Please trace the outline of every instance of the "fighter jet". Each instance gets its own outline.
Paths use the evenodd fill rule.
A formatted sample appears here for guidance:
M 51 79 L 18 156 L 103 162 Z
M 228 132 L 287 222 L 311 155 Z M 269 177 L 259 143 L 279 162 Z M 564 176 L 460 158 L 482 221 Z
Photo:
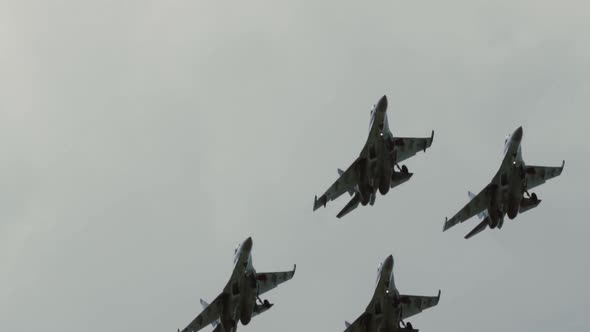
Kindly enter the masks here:
M 375 202 L 377 189 L 383 196 L 391 189 L 409 180 L 414 173 L 410 173 L 405 165 L 400 167 L 399 163 L 430 147 L 433 141 L 434 131 L 431 132 L 431 137 L 423 138 L 395 137 L 390 130 L 386 113 L 388 102 L 384 95 L 371 110 L 369 132 L 368 138 L 359 156 L 346 171 L 339 170 L 339 179 L 319 198 L 315 196 L 314 211 L 322 206 L 326 206 L 327 202 L 337 198 L 347 191 L 352 197 L 350 202 L 336 216 L 340 218 L 358 207 L 359 203 L 364 206 L 368 204 L 373 205 Z
M 489 184 L 477 196 L 469 191 L 470 202 L 466 205 L 453 217 L 445 220 L 443 232 L 459 223 L 469 219 L 477 214 L 482 221 L 469 233 L 465 236 L 466 240 L 479 233 L 488 227 L 502 229 L 505 214 L 512 220 L 520 213 L 525 212 L 538 206 L 541 201 L 535 193 L 529 194 L 530 190 L 561 174 L 565 164 L 565 159 L 560 167 L 532 166 L 526 165 L 522 157 L 521 143 L 524 130 L 520 127 L 505 139 L 504 156 L 501 166 Z
M 393 269 L 394 261 L 392 256 L 390 255 L 379 265 L 375 290 L 372 298 L 364 313 L 352 323 L 345 322 L 346 328 L 345 332 L 394 332 L 398 331 L 411 332 L 417 332 L 418 330 L 413 328 L 411 323 L 404 323 L 404 320 L 438 304 L 441 294 L 439 289 L 438 295 L 434 297 L 406 295 L 401 295 L 395 286 L 394 280 Z
M 252 318 L 270 309 L 273 305 L 267 300 L 261 301 L 260 296 L 282 283 L 292 279 L 295 273 L 296 265 L 292 271 L 261 273 L 256 271 L 252 264 L 251 253 L 253 242 L 250 236 L 245 241 L 237 246 L 234 253 L 234 269 L 229 281 L 219 296 L 209 305 L 201 299 L 201 304 L 205 309 L 181 332 L 195 332 L 210 324 L 214 328 L 213 332 L 236 332 L 238 319 L 244 325 L 248 324 Z

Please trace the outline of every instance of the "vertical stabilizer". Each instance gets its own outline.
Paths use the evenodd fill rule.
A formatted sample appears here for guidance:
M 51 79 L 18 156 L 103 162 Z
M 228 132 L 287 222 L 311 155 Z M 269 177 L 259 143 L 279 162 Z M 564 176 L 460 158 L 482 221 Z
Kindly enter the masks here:
M 337 218 L 341 218 L 353 210 L 357 208 L 361 201 L 361 195 L 357 193 L 337 215 Z

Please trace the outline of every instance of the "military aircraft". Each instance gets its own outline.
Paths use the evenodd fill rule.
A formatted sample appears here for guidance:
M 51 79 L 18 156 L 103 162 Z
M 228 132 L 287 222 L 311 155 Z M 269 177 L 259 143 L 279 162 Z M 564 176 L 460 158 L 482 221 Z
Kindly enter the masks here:
M 263 273 L 256 272 L 252 264 L 251 253 L 253 242 L 250 236 L 245 241 L 237 246 L 234 253 L 234 269 L 229 281 L 220 295 L 209 305 L 204 300 L 200 301 L 204 309 L 182 332 L 195 332 L 210 324 L 214 328 L 213 332 L 236 332 L 238 319 L 244 325 L 248 324 L 252 318 L 270 309 L 273 305 L 267 300 L 261 301 L 260 296 L 282 283 L 292 279 L 295 273 L 296 265 L 292 271 Z
M 488 227 L 501 229 L 506 215 L 512 220 L 520 213 L 525 212 L 538 206 L 541 201 L 535 193 L 529 194 L 530 190 L 561 174 L 565 164 L 563 160 L 561 167 L 532 166 L 526 165 L 522 157 L 521 143 L 524 130 L 520 127 L 505 139 L 504 156 L 501 166 L 489 184 L 477 196 L 469 191 L 470 202 L 466 205 L 453 217 L 445 220 L 443 232 L 459 223 L 469 219 L 477 214 L 482 221 L 469 233 L 465 236 L 466 240 L 479 233 Z
M 423 138 L 395 137 L 390 130 L 386 113 L 388 102 L 384 95 L 373 108 L 370 113 L 370 123 L 368 139 L 359 156 L 346 171 L 338 170 L 340 176 L 334 184 L 319 198 L 315 196 L 314 211 L 347 192 L 354 198 L 336 215 L 340 218 L 358 207 L 359 203 L 364 206 L 375 203 L 377 189 L 383 196 L 391 189 L 409 180 L 414 173 L 410 173 L 405 165 L 400 167 L 399 163 L 430 147 L 433 141 L 434 131 L 431 132 L 431 137 Z
M 393 332 L 397 331 L 404 332 L 416 332 L 411 323 L 404 323 L 404 319 L 408 318 L 438 304 L 441 294 L 439 289 L 438 295 L 433 297 L 425 296 L 401 295 L 395 286 L 393 271 L 394 261 L 392 256 L 390 255 L 379 265 L 375 290 L 372 298 L 364 313 L 352 323 L 345 322 L 346 328 L 345 332 Z

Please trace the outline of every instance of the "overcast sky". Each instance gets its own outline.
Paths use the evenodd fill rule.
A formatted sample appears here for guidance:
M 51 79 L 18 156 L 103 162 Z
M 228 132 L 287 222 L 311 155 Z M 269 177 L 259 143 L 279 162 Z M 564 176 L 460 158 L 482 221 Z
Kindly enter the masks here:
M 294 279 L 266 295 L 276 306 L 239 331 L 343 331 L 345 319 L 353 320 L 362 313 L 372 295 L 378 263 L 393 253 L 397 287 L 405 294 L 434 295 L 442 289 L 440 305 L 409 320 L 422 331 L 579 331 L 587 329 L 590 287 L 588 198 L 590 79 L 590 4 L 586 1 L 513 0 L 381 1 L 63 1 L 0 1 L 0 331 L 174 331 L 185 326 L 200 312 L 199 297 L 211 301 L 222 289 L 231 273 L 233 248 L 250 234 L 254 240 L 254 264 L 258 271 L 284 270 L 299 265 Z M 312 214 L 313 196 L 322 194 L 337 177 L 336 167 L 346 168 L 357 156 L 367 136 L 370 108 L 384 93 L 389 97 L 389 125 L 396 136 L 427 136 L 435 129 L 433 147 L 406 162 L 414 177 L 368 208 L 361 207 L 339 221 L 335 216 L 349 199 L 345 196 Z M 487 231 L 467 241 L 462 238 L 478 223 L 474 219 L 442 233 L 443 222 L 467 202 L 467 190 L 478 191 L 490 180 L 500 164 L 504 137 L 520 125 L 524 126 L 523 153 L 528 164 L 557 166 L 567 160 L 562 176 L 535 190 L 544 202 L 536 209 L 507 222 L 501 231 Z

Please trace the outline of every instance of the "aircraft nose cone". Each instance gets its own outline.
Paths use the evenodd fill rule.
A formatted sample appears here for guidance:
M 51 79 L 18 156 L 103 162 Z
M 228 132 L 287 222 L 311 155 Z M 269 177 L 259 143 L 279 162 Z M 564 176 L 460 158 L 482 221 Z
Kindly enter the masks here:
M 523 130 L 522 126 L 519 126 L 516 130 L 514 134 L 515 140 L 516 138 L 519 142 L 522 138 L 523 134 Z
M 386 95 L 385 95 L 379 100 L 378 105 L 378 107 L 379 111 L 384 112 L 386 111 L 388 105 L 388 101 Z
M 385 260 L 383 265 L 385 269 L 389 270 L 390 269 L 393 267 L 394 261 L 393 256 L 391 255 L 389 255 Z
M 251 237 L 248 237 L 244 242 L 244 249 L 248 251 L 250 251 L 252 248 L 253 242 Z

